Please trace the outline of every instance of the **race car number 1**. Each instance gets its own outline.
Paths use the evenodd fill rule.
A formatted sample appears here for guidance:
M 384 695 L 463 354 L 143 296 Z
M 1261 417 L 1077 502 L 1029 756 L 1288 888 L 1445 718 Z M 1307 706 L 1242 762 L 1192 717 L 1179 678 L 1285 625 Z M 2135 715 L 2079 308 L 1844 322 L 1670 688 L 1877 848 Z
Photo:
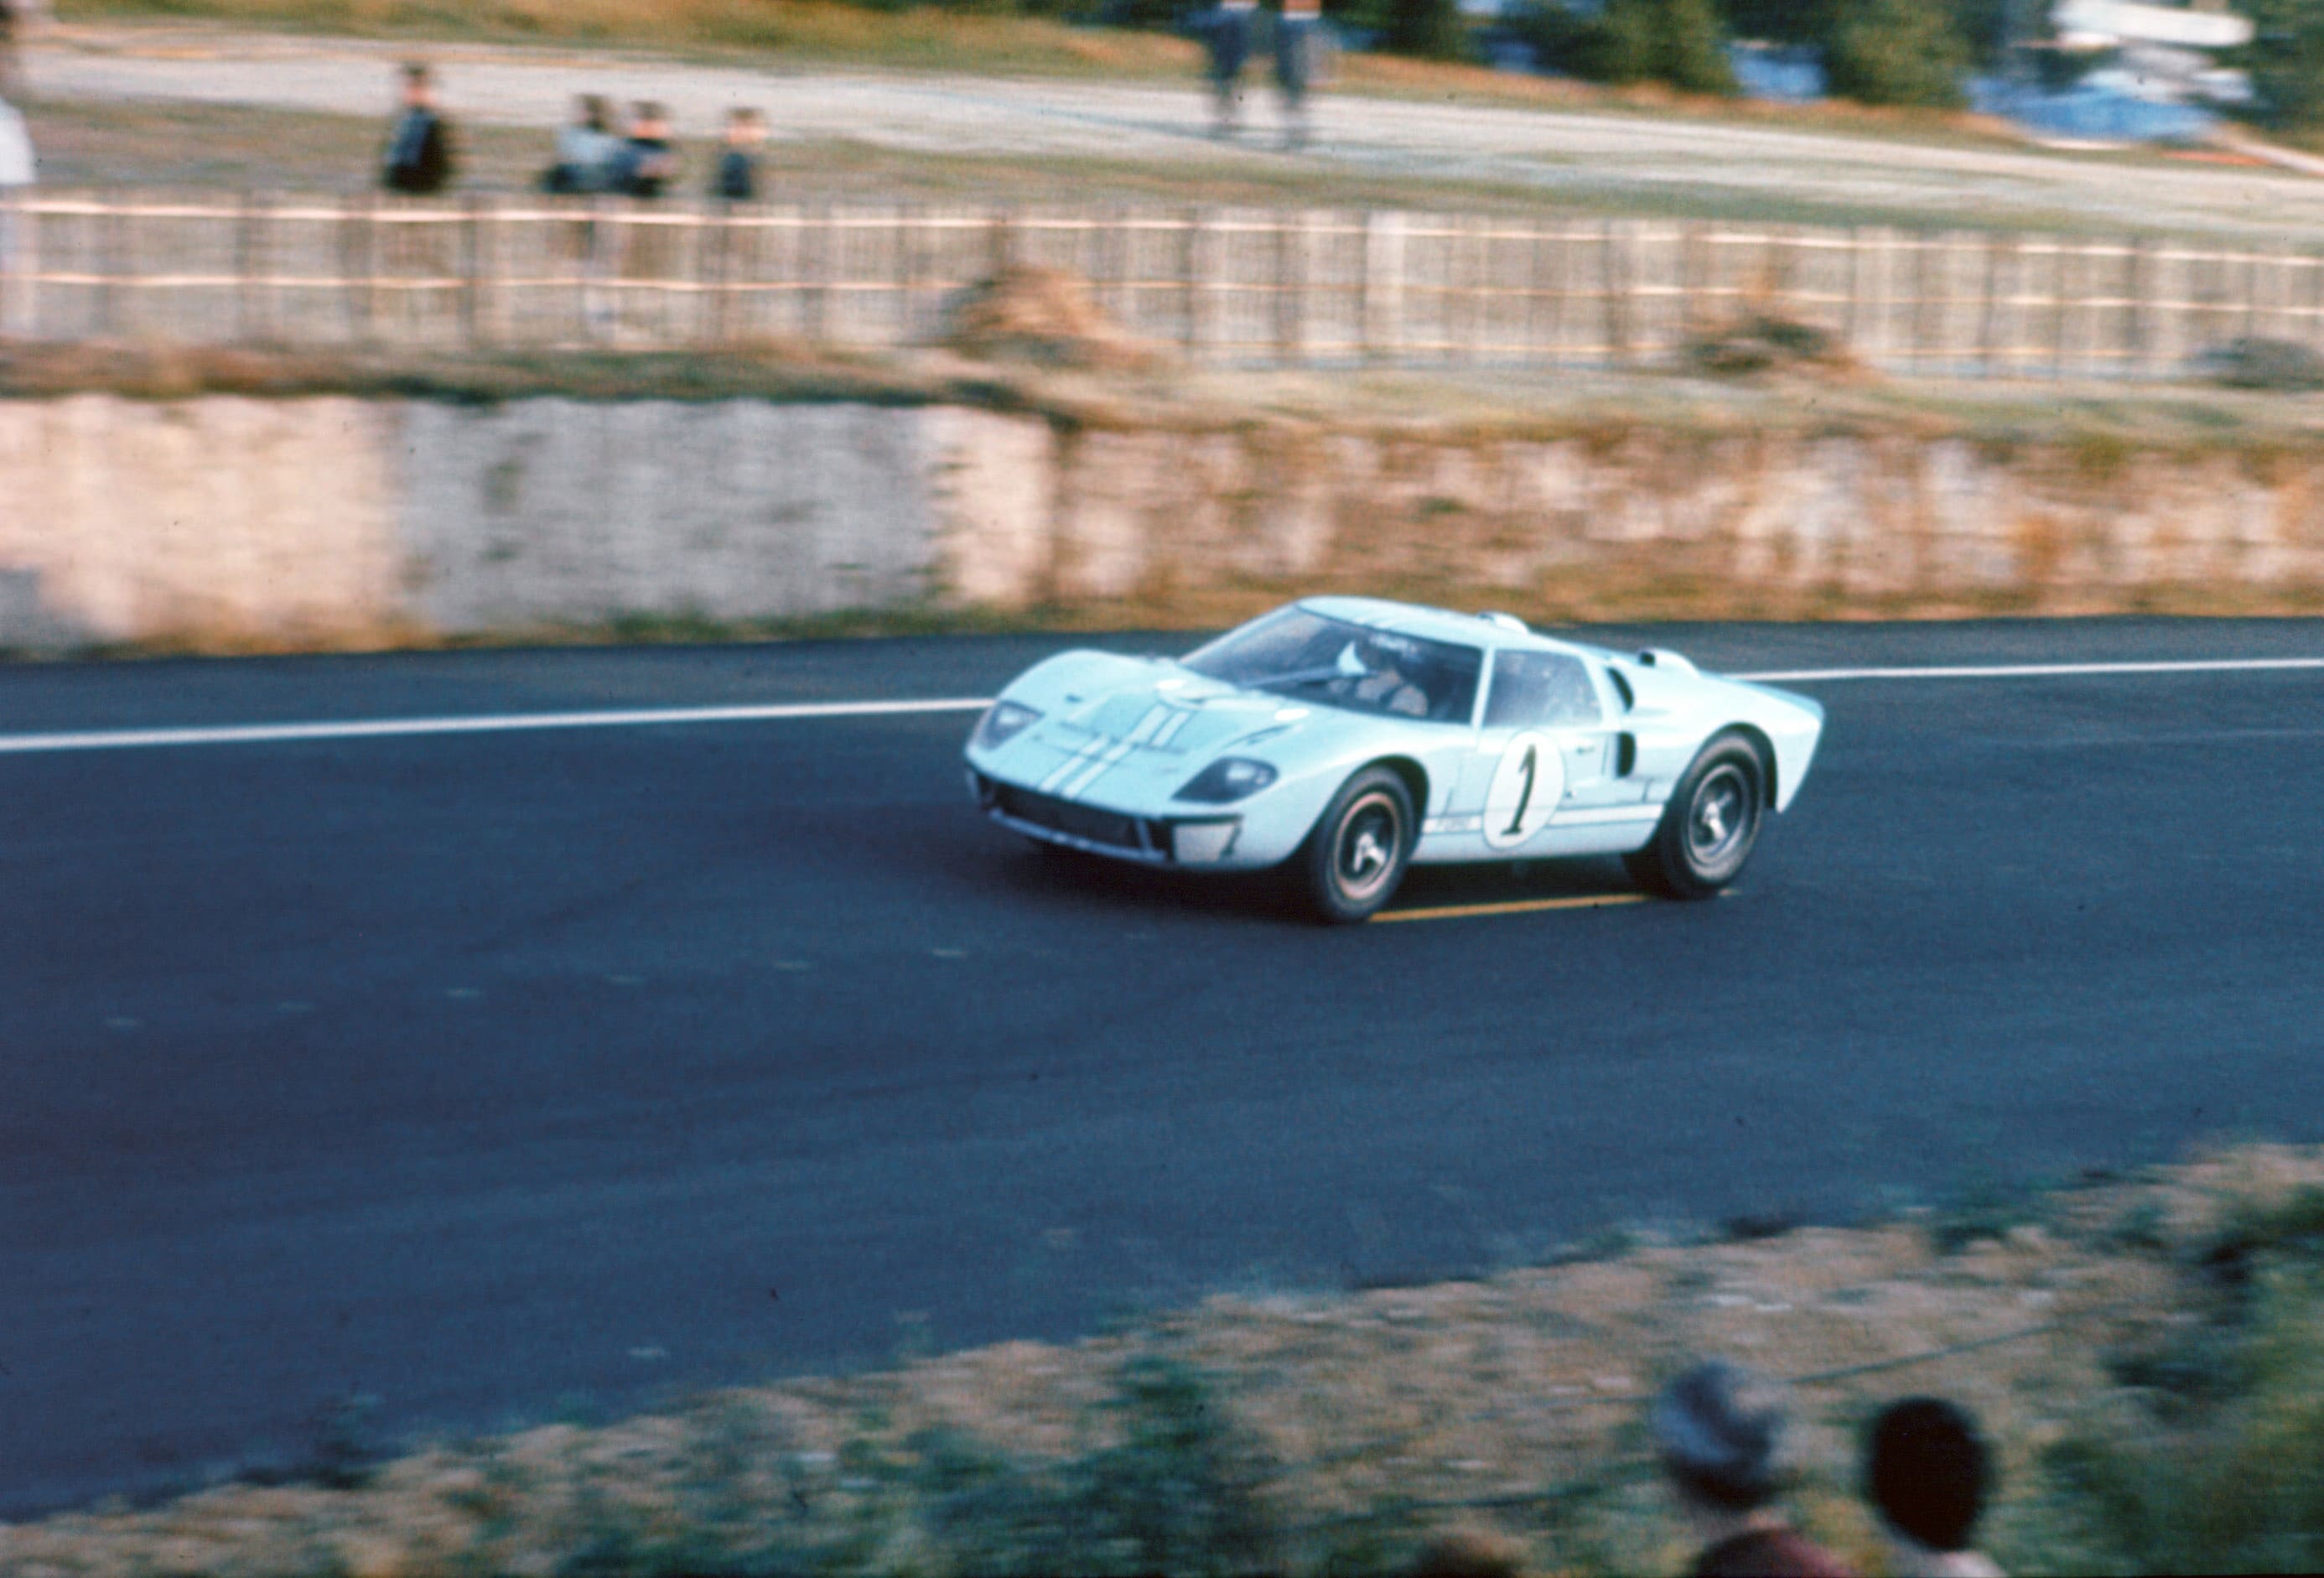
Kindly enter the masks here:
M 1510 739 L 1504 749 L 1489 787 L 1484 811 L 1482 830 L 1487 844 L 1493 848 L 1509 848 L 1523 844 L 1539 831 L 1559 807 L 1565 787 L 1562 755 L 1554 742 L 1536 733 L 1519 733 Z

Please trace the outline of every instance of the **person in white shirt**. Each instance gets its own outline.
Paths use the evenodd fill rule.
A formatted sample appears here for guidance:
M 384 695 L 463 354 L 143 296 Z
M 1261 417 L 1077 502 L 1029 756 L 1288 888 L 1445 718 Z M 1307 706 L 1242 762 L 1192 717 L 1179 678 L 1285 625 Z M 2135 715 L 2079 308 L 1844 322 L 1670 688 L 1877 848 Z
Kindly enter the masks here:
M 22 115 L 4 98 L 0 98 L 0 200 L 36 183 L 37 167 L 32 143 Z M 16 333 L 24 327 L 20 321 L 25 293 L 16 283 L 20 271 L 20 218 L 5 205 L 0 205 L 0 333 Z

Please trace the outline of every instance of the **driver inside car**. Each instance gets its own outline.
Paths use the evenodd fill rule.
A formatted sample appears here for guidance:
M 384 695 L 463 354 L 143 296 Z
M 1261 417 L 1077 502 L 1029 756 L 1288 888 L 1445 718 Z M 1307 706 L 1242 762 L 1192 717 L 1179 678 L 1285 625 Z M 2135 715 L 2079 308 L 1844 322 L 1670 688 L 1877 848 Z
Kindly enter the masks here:
M 1426 692 L 1399 669 L 1397 655 L 1379 642 L 1368 641 L 1361 643 L 1356 654 L 1366 671 L 1347 692 L 1355 701 L 1396 714 L 1417 717 L 1426 715 L 1429 706 Z

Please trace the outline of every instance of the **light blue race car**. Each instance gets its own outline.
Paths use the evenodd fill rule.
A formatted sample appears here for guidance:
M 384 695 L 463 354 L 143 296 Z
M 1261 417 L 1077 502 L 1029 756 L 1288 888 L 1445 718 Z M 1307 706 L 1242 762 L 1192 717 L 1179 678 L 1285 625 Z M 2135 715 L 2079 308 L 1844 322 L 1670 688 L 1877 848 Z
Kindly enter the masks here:
M 1013 681 L 981 720 L 965 748 L 972 790 L 991 819 L 1041 844 L 1157 866 L 1221 872 L 1286 866 L 1327 921 L 1365 920 L 1391 898 L 1409 864 L 1620 854 L 1637 880 L 1674 898 L 1706 898 L 1735 880 L 1770 812 L 1787 808 L 1806 774 L 1820 739 L 1824 709 L 1812 698 L 1707 674 L 1667 651 L 1621 653 L 1538 635 L 1509 614 L 1464 614 L 1374 599 L 1316 596 L 1277 609 L 1176 660 L 1074 650 L 1045 660 Z

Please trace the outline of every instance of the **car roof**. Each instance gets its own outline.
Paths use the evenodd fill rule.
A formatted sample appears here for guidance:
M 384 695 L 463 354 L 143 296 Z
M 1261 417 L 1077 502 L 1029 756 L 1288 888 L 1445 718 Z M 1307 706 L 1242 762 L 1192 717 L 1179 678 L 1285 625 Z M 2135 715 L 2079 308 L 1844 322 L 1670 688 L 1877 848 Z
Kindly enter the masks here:
M 1330 595 L 1302 598 L 1297 604 L 1322 615 L 1398 634 L 1469 645 L 1556 651 L 1576 655 L 1605 656 L 1597 649 L 1549 637 L 1522 627 L 1485 616 L 1378 598 Z

